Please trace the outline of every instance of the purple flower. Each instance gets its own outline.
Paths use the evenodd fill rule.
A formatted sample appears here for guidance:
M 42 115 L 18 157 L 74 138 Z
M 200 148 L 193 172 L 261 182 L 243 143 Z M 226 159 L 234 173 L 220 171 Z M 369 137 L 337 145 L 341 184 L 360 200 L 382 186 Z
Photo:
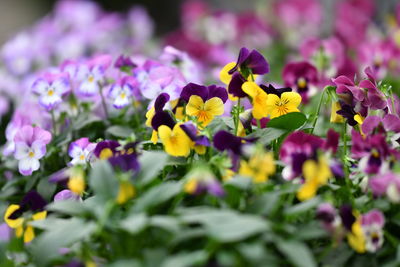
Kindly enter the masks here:
M 297 62 L 289 63 L 284 67 L 282 76 L 286 87 L 295 88 L 295 91 L 299 93 L 304 101 L 308 102 L 309 97 L 313 96 L 317 91 L 318 75 L 318 71 L 314 66 L 307 62 L 303 61 L 304 62 Z
M 384 239 L 383 238 L 383 227 L 385 223 L 385 218 L 381 211 L 374 209 L 365 214 L 362 215 L 361 220 L 361 224 L 362 228 L 365 238 L 365 242 L 366 250 L 370 252 L 376 252 L 383 244 Z
M 235 66 L 230 70 L 229 69 L 229 74 L 233 75 L 232 74 L 237 71 L 242 72 L 249 73 L 250 70 L 252 74 L 258 74 L 260 75 L 265 74 L 269 72 L 269 65 L 267 61 L 265 59 L 262 54 L 255 50 L 249 51 L 246 47 L 242 47 L 239 53 L 239 55 Z
M 108 94 L 109 97 L 113 99 L 113 106 L 118 109 L 120 109 L 130 104 L 133 98 L 137 98 L 141 96 L 140 95 L 138 91 L 138 86 L 136 81 L 135 78 L 129 76 L 125 76 L 116 83 L 112 85 Z
M 329 203 L 323 203 L 318 206 L 316 214 L 316 218 L 321 221 L 325 229 L 330 232 L 333 233 L 340 219 L 335 208 Z
M 95 143 L 91 143 L 87 137 L 83 137 L 71 143 L 68 150 L 68 153 L 72 160 L 69 164 L 72 165 L 82 164 L 86 164 L 90 159 L 91 154 L 94 149 L 97 145 Z
M 356 116 L 357 114 L 352 106 L 347 104 L 342 101 L 339 101 L 339 103 L 341 107 L 341 109 L 336 112 L 338 114 L 347 119 L 347 121 L 346 121 L 350 126 L 354 126 L 358 124 L 358 123 L 354 118 L 355 114 Z
M 202 194 L 206 192 L 213 195 L 217 197 L 223 197 L 225 193 L 221 185 L 214 175 L 209 170 L 198 167 L 197 169 L 193 170 L 187 174 L 187 179 L 186 183 L 184 187 L 185 192 L 196 195 Z
M 180 125 L 180 126 L 182 129 L 195 144 L 195 145 L 200 146 L 204 146 L 208 147 L 210 146 L 210 142 L 208 138 L 204 135 L 197 135 L 197 129 L 195 125 L 191 122 L 187 122 L 185 123 Z
M 119 168 L 123 171 L 138 171 L 140 167 L 138 162 L 137 157 L 136 147 L 137 143 L 129 143 L 122 147 L 118 142 L 110 140 L 99 142 L 93 152 L 96 156 L 98 158 L 102 160 L 108 160 L 112 166 Z
M 386 195 L 392 202 L 396 203 L 400 203 L 400 176 L 391 172 L 388 172 L 382 175 L 377 175 L 369 179 L 369 185 L 374 196 L 381 196 Z
M 66 95 L 70 90 L 69 77 L 68 73 L 58 73 L 54 74 L 50 73 L 45 73 L 42 77 L 38 79 L 33 83 L 32 88 L 33 92 L 39 95 L 39 103 L 45 108 L 49 111 L 53 109 L 62 102 L 62 97 Z
M 379 116 L 373 115 L 366 117 L 361 127 L 362 130 L 365 135 L 369 135 L 373 133 L 375 131 L 383 133 L 386 131 L 392 131 L 396 133 L 400 133 L 400 118 L 395 115 L 391 114 L 386 114 L 383 119 Z
M 111 64 L 112 60 L 112 57 L 108 55 L 101 55 L 92 58 L 85 63 L 79 65 L 78 70 L 77 68 L 76 78 L 80 83 L 77 89 L 77 94 L 87 97 L 95 96 L 99 92 L 101 84 L 99 84 L 104 78 L 105 72 Z
M 262 84 L 259 86 L 268 94 L 274 94 L 278 96 L 279 97 L 281 97 L 282 94 L 286 92 L 292 92 L 292 88 L 288 87 L 282 88 L 276 88 L 271 84 L 270 84 L 267 86 L 266 86 Z
M 19 171 L 22 175 L 27 176 L 32 174 L 32 172 L 38 170 L 40 166 L 39 160 L 45 155 L 46 151 L 46 146 L 50 141 L 52 137 L 50 132 L 44 130 L 37 126 L 33 127 L 29 125 L 24 125 L 17 133 L 14 138 L 15 146 L 15 150 L 14 154 L 15 158 L 19 161 Z
M 6 224 L 8 223 L 4 223 L 0 224 L 0 242 L 8 242 L 10 239 L 12 235 L 12 228 L 11 228 Z
M 54 197 L 54 202 L 56 202 L 66 200 L 79 200 L 80 198 L 80 196 L 74 193 L 71 190 L 65 189 L 57 193 Z
M 199 85 L 194 83 L 190 83 L 183 87 L 180 97 L 180 98 L 188 103 L 191 96 L 194 95 L 200 96 L 204 102 L 214 97 L 217 97 L 221 99 L 224 104 L 226 102 L 228 98 L 228 94 L 225 88 L 214 85 L 207 86 Z
M 120 55 L 115 62 L 114 65 L 115 68 L 122 69 L 124 70 L 125 69 L 129 70 L 134 68 L 138 66 L 128 57 L 123 56 L 125 55 Z
M 11 121 L 7 126 L 6 131 L 6 135 L 7 143 L 2 153 L 6 156 L 13 154 L 15 150 L 15 145 L 14 138 L 17 133 L 22 127 L 26 125 L 31 124 L 31 122 L 30 118 L 26 116 L 21 112 L 17 110 L 15 112 Z

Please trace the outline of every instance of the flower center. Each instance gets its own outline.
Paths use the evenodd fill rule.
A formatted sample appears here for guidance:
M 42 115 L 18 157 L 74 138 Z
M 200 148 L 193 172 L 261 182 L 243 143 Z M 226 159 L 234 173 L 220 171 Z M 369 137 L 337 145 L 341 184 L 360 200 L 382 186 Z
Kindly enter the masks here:
M 300 89 L 306 88 L 307 84 L 306 78 L 305 80 L 302 76 L 301 79 L 300 77 L 297 81 L 297 84 L 298 88 L 302 88 Z
M 121 98 L 124 99 L 126 98 L 126 93 L 124 92 L 123 91 L 120 95 Z
M 94 76 L 93 75 L 89 75 L 88 80 L 91 84 L 94 80 Z
M 32 158 L 35 156 L 35 153 L 32 151 L 31 150 L 28 154 L 29 157 Z
M 82 153 L 79 157 L 79 158 L 81 161 L 85 160 L 85 155 L 83 154 Z
M 53 96 L 54 95 L 54 91 L 51 87 L 47 92 L 48 97 L 49 96 Z
M 207 121 L 209 118 L 208 112 L 204 110 L 200 110 L 198 113 L 198 117 L 199 121 Z

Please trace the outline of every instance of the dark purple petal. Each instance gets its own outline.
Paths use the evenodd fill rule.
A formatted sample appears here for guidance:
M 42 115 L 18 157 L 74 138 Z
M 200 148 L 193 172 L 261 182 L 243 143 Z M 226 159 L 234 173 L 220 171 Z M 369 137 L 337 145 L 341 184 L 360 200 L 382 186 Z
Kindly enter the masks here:
M 285 92 L 291 92 L 292 90 L 293 89 L 289 87 L 281 88 L 276 89 L 272 84 L 267 85 L 269 86 L 261 85 L 259 86 L 268 94 L 274 94 L 280 97 L 281 97 L 281 94 Z
M 242 47 L 239 52 L 239 55 L 236 64 L 228 73 L 232 75 L 233 73 L 237 71 L 238 66 L 242 65 L 244 62 L 248 57 L 250 53 L 250 52 L 247 48 L 243 47 Z
M 342 116 L 347 119 L 347 123 L 351 126 L 354 126 L 358 124 L 357 121 L 354 120 L 354 115 L 355 117 L 356 113 L 352 107 L 350 105 L 346 104 L 345 103 L 340 101 L 341 109 L 342 110 L 337 111 L 337 115 L 338 114 Z
M 352 226 L 353 224 L 356 220 L 355 216 L 353 214 L 352 208 L 350 205 L 346 204 L 341 207 L 339 212 L 342 222 L 342 223 L 347 230 L 351 232 L 352 230 Z
M 107 148 L 111 150 L 113 153 L 117 150 L 115 149 L 121 145 L 116 141 L 110 140 L 104 140 L 106 141 L 102 141 L 97 144 L 95 150 L 94 148 L 94 153 L 96 157 L 99 157 L 101 152 L 105 149 Z
M 192 141 L 196 141 L 197 137 L 197 129 L 195 125 L 193 123 L 189 122 L 190 123 L 185 123 L 181 125 L 180 124 L 181 129 L 185 132 Z
M 330 169 L 332 173 L 335 177 L 336 178 L 344 178 L 344 171 L 342 163 L 339 162 L 335 160 L 334 159 L 331 163 L 330 161 Z
M 294 172 L 295 176 L 298 176 L 302 174 L 302 169 L 304 162 L 309 158 L 303 153 L 293 153 L 292 156 L 292 171 Z
M 11 219 L 16 219 L 20 217 L 24 212 L 30 210 L 35 212 L 44 210 L 44 208 L 47 204 L 47 203 L 40 194 L 39 194 L 35 191 L 31 191 L 27 193 L 19 204 L 20 208 L 13 212 L 8 218 Z
M 192 95 L 196 95 L 201 97 L 202 98 L 204 102 L 208 99 L 208 90 L 206 86 L 200 85 L 194 83 L 190 83 L 183 87 L 180 97 L 180 98 L 186 101 L 187 102 L 189 102 L 189 100 Z
M 392 131 L 396 133 L 400 132 L 400 118 L 397 116 L 392 114 L 388 114 L 383 118 L 383 122 L 384 128 L 388 131 Z M 365 121 L 364 122 L 365 124 Z
M 235 136 L 230 133 L 226 131 L 221 130 L 214 135 L 214 147 L 221 151 L 225 151 L 226 150 L 231 151 L 235 154 L 239 155 L 241 154 L 242 142 L 242 138 Z
M 210 142 L 208 138 L 209 137 L 207 137 L 203 135 L 199 136 L 196 139 L 195 144 L 198 145 L 209 147 L 210 146 Z
M 207 189 L 208 193 L 213 195 L 217 197 L 223 197 L 225 193 L 220 183 L 216 180 L 212 180 L 212 181 L 207 183 Z
M 130 171 L 128 170 L 138 171 L 140 166 L 138 161 L 137 159 L 137 155 L 133 153 L 131 154 L 122 154 L 118 152 L 117 151 L 117 155 L 109 158 L 108 160 L 112 166 L 120 168 L 123 171 Z
M 324 149 L 328 150 L 332 150 L 333 153 L 336 153 L 338 146 L 339 142 L 340 134 L 333 130 L 334 129 L 329 129 L 327 133 L 327 138 L 324 145 Z
M 210 85 L 209 87 L 208 85 L 208 95 L 207 100 L 213 98 L 213 97 L 217 97 L 221 99 L 224 104 L 226 102 L 228 98 L 228 94 L 226 89 L 222 87 L 214 85 Z
M 247 58 L 244 63 L 240 64 L 250 69 L 251 69 L 253 74 L 258 74 L 260 75 L 265 74 L 269 72 L 269 65 L 268 63 L 262 54 L 255 50 L 252 50 L 248 57 Z
M 154 105 L 155 111 L 159 111 L 163 110 L 164 107 L 167 102 L 169 101 L 170 97 L 167 93 L 161 93 L 157 98 Z
M 319 205 L 316 214 L 316 218 L 319 220 L 324 222 L 325 223 L 332 223 L 334 220 L 336 215 L 336 211 L 334 207 L 329 203 L 324 203 Z
M 169 112 L 165 111 L 158 111 L 154 116 L 151 123 L 153 129 L 157 131 L 158 129 L 161 125 L 165 125 L 172 129 L 175 125 L 175 122 Z
M 228 92 L 234 96 L 242 98 L 247 96 L 247 94 L 242 90 L 242 86 L 245 81 L 245 80 L 240 73 L 234 73 L 232 77 L 231 81 L 228 86 Z

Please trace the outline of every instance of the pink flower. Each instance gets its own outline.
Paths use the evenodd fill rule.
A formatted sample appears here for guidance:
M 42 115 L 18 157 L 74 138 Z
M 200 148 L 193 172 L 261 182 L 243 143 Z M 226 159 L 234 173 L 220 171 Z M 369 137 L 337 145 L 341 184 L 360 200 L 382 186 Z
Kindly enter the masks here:
M 91 143 L 87 137 L 83 137 L 71 143 L 69 147 L 68 152 L 69 156 L 73 158 L 71 162 L 69 163 L 70 165 L 85 164 L 89 161 L 90 157 L 90 156 L 96 145 L 95 143 Z

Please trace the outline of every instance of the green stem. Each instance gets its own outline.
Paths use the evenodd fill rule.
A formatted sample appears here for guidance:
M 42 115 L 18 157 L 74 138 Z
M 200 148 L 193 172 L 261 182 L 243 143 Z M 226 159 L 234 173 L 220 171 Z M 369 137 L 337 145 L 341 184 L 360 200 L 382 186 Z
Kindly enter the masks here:
M 320 111 L 324 96 L 325 92 L 325 90 L 323 90 L 321 95 L 317 109 L 317 114 L 316 112 L 315 117 L 313 123 L 312 128 L 310 133 L 313 134 L 314 130 L 315 127 L 319 116 Z
M 53 110 L 50 111 L 52 121 L 52 125 L 54 137 L 55 136 L 57 135 L 57 131 L 56 122 L 55 115 Z
M 257 121 L 257 125 L 260 130 L 261 128 L 261 123 L 259 119 Z
M 241 104 L 240 102 L 240 98 L 238 98 L 237 107 L 236 105 L 235 121 L 235 135 L 238 135 L 239 122 L 240 118 L 239 119 L 240 113 L 240 108 Z
M 103 94 L 103 87 L 100 83 L 100 93 L 102 105 L 106 116 L 107 121 L 109 117 L 108 109 L 106 103 L 105 98 Z

